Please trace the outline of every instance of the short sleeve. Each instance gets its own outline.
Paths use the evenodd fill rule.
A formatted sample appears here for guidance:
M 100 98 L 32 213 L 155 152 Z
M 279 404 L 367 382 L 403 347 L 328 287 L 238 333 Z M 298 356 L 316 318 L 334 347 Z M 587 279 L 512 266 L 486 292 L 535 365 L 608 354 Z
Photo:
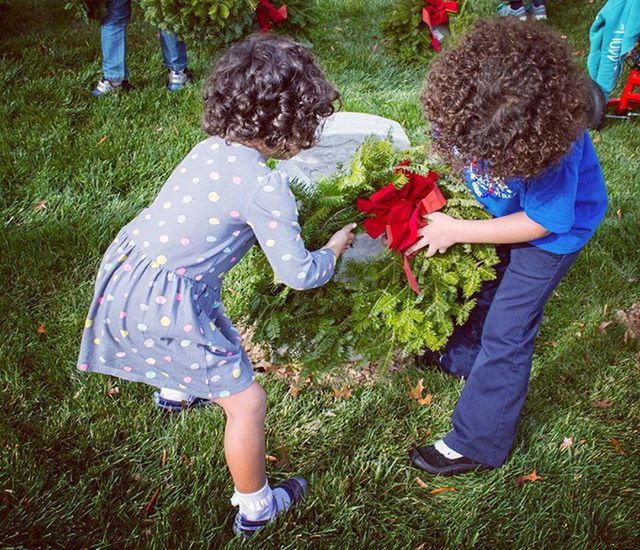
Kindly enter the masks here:
M 522 207 L 528 217 L 552 233 L 561 234 L 571 230 L 575 222 L 575 206 L 579 174 L 579 170 L 584 144 L 584 135 L 574 143 L 570 152 L 563 158 L 558 166 L 550 169 L 527 184 L 522 203 Z
M 300 290 L 315 288 L 323 285 L 332 278 L 335 266 L 335 255 L 330 249 L 322 249 L 312 252 L 307 250 L 301 237 L 301 230 L 298 220 L 298 213 L 295 198 L 289 187 L 287 178 L 279 172 L 275 171 L 260 179 L 256 188 L 249 200 L 246 213 L 246 222 L 251 227 L 277 278 L 288 286 Z

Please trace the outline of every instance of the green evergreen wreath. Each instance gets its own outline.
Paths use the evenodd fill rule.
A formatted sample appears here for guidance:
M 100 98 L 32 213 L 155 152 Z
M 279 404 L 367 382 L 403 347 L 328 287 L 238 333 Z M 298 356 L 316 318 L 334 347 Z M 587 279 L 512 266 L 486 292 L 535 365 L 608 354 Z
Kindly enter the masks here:
M 493 266 L 498 262 L 495 247 L 487 245 L 456 245 L 445 254 L 428 259 L 420 253 L 412 261 L 412 269 L 422 291 L 418 296 L 409 288 L 403 268 L 401 255 L 389 250 L 373 261 L 362 263 L 349 262 L 345 267 L 344 277 L 317 289 L 303 292 L 291 289 L 277 282 L 263 252 L 257 246 L 230 274 L 226 283 L 225 300 L 231 317 L 253 328 L 253 342 L 262 346 L 274 361 L 299 364 L 307 374 L 316 374 L 341 367 L 356 356 L 367 362 L 385 365 L 399 352 L 410 355 L 426 348 L 435 350 L 444 346 L 455 325 L 464 323 L 476 302 L 472 297 L 482 283 L 495 277 Z M 424 148 L 400 152 L 387 140 L 371 139 L 365 143 L 352 160 L 349 174 L 343 171 L 322 180 L 313 191 L 294 181 L 292 187 L 300 204 L 300 220 L 304 242 L 310 250 L 323 246 L 332 233 L 349 222 L 365 219 L 355 206 L 357 197 L 367 197 L 391 181 L 399 187 L 406 183 L 406 177 L 393 171 L 403 159 L 410 159 L 412 171 L 426 174 L 434 161 L 426 158 Z M 450 215 L 472 219 L 482 219 L 489 216 L 469 193 L 463 183 L 445 174 L 437 182 L 448 201 L 443 211 Z M 438 173 L 443 174 L 444 167 L 437 166 Z

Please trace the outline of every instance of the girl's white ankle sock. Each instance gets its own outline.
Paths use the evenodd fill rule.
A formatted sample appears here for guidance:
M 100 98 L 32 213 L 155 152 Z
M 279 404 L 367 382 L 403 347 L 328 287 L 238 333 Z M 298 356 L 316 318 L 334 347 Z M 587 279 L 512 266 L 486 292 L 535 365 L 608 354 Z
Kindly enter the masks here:
M 455 451 L 446 445 L 446 443 L 442 439 L 435 442 L 434 446 L 437 451 L 444 456 L 449 459 L 455 460 L 463 457 L 463 455 Z
M 183 401 L 187 401 L 190 399 L 190 395 L 179 391 L 166 388 L 161 388 L 160 392 L 160 396 L 166 399 L 173 401 L 179 402 Z
M 272 491 L 267 481 L 262 489 L 254 493 L 240 493 L 237 489 L 231 499 L 231 505 L 239 507 L 240 514 L 250 521 L 263 521 L 271 519 L 275 514 L 274 500 Z

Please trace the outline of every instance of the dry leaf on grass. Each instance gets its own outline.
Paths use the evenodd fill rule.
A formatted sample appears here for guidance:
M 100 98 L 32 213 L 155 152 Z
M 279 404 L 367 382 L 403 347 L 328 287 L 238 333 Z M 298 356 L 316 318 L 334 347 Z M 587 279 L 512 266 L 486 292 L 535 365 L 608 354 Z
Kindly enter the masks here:
M 119 387 L 116 385 L 111 384 L 111 382 L 109 382 L 109 386 L 106 393 L 107 397 L 112 398 L 116 398 L 119 394 Z
M 143 509 L 141 513 L 142 517 L 146 517 L 149 513 L 153 507 L 156 501 L 161 489 L 161 487 L 159 487 L 154 490 L 149 500 Z
M 46 209 L 47 207 L 47 201 L 43 199 L 42 199 L 33 207 L 35 211 L 41 211 Z
M 409 394 L 411 398 L 416 400 L 420 405 L 428 405 L 432 402 L 433 396 L 432 394 L 428 394 L 423 397 L 423 393 L 424 389 L 423 383 L 424 379 L 420 378 L 415 387 L 413 387 L 409 390 Z
M 516 479 L 516 483 L 518 487 L 522 487 L 527 481 L 536 482 L 543 479 L 542 477 L 538 475 L 535 469 L 530 473 L 531 474 L 518 476 Z
M 560 446 L 560 450 L 565 450 L 572 446 L 574 442 L 574 441 L 573 437 L 565 437 L 563 440 L 562 444 Z
M 101 145 L 108 139 L 108 135 L 105 135 L 101 138 L 100 138 L 96 144 L 96 146 L 100 146 Z
M 594 407 L 604 409 L 613 407 L 612 406 L 612 402 L 608 400 L 604 399 L 606 400 L 595 400 L 593 401 L 593 405 Z
M 42 335 L 46 333 L 45 325 L 41 324 L 37 327 L 37 334 L 38 334 Z
M 420 477 L 416 476 L 414 480 L 417 485 L 424 489 L 428 489 L 429 487 L 427 483 L 423 481 Z
M 161 464 L 161 468 L 165 466 L 167 461 L 167 453 L 166 449 L 163 449 L 162 451 Z
M 623 449 L 620 443 L 615 437 L 611 437 L 610 442 L 611 440 L 611 442 L 620 454 L 625 455 L 626 453 Z
M 455 487 L 441 487 L 432 490 L 428 493 L 431 495 L 442 494 L 440 493 L 456 491 L 458 489 Z
M 624 338 L 625 343 L 631 338 L 640 338 L 640 302 L 637 302 L 626 310 L 617 310 L 615 315 L 617 321 L 624 325 L 627 329 Z
M 345 385 L 347 384 L 343 384 L 342 388 L 338 390 L 337 388 L 333 388 L 334 398 L 338 401 L 339 401 L 344 398 L 346 400 L 347 400 L 351 397 L 352 393 L 351 389 L 350 389 Z
M 612 324 L 613 321 L 603 321 L 598 327 L 598 331 L 603 334 L 605 333 L 608 326 Z

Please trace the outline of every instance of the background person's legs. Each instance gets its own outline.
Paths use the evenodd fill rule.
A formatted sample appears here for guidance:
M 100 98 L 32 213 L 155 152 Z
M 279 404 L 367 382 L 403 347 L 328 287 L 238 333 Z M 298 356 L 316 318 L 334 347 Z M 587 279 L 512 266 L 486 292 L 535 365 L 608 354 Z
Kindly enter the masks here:
M 107 4 L 107 14 L 101 24 L 101 43 L 103 58 L 103 76 L 105 79 L 115 83 L 128 79 L 128 70 L 126 64 L 126 31 L 131 13 L 131 0 L 109 0 Z

